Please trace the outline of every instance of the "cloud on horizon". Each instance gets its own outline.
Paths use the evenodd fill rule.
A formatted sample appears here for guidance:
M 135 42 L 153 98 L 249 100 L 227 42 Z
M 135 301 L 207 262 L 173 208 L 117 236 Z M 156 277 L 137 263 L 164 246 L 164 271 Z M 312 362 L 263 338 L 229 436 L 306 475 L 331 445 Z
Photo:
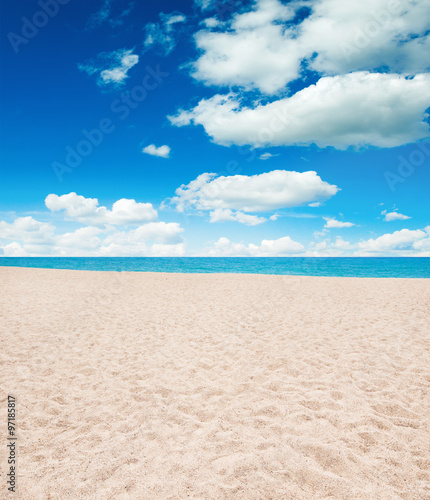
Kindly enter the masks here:
M 59 196 L 52 193 L 45 198 L 46 207 L 52 212 L 62 212 L 65 221 L 72 221 L 87 225 L 78 229 L 60 234 L 56 234 L 57 228 L 51 223 L 38 221 L 30 216 L 16 218 L 11 224 L 0 220 L 0 254 L 7 256 L 181 256 L 185 254 L 186 246 L 182 236 L 184 230 L 178 222 L 157 221 L 157 213 L 150 203 L 140 203 L 130 199 L 121 199 L 112 204 L 112 210 L 99 206 L 97 198 L 86 198 L 75 193 Z

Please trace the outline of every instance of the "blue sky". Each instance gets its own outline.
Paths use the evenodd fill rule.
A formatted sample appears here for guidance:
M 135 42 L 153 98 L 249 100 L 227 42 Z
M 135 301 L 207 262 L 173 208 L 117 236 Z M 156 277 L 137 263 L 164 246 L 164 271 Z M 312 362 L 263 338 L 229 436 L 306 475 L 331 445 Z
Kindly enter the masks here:
M 148 256 L 204 255 L 223 256 L 312 256 L 395 255 L 430 256 L 430 144 L 429 123 L 430 91 L 430 9 L 428 2 L 352 1 L 345 10 L 343 0 L 296 1 L 260 0 L 247 2 L 212 0 L 140 2 L 124 0 L 23 0 L 1 4 L 1 108 L 0 255 L 9 256 Z

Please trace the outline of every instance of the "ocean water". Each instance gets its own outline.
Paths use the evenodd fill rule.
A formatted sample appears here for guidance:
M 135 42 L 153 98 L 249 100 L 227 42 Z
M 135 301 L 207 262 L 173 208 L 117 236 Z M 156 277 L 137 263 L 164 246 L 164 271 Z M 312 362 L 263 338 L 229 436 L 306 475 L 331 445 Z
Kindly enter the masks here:
M 27 257 L 0 257 L 0 266 L 30 267 L 41 268 L 101 271 L 165 272 L 186 273 L 234 273 L 288 275 L 352 277 L 430 278 L 430 257 L 421 258 L 369 257 L 338 258 L 334 257 L 324 258 L 296 257 L 238 258 L 232 257 L 222 258 L 212 257 L 204 258 L 182 257 L 165 257 L 161 258 L 151 257 L 117 257 L 113 258 L 105 257 Z

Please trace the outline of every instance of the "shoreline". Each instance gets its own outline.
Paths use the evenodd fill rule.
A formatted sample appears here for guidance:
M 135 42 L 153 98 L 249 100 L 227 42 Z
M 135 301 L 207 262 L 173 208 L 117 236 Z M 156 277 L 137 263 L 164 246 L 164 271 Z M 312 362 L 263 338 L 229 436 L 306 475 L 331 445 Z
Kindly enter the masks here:
M 263 276 L 278 277 L 301 278 L 317 278 L 328 279 L 339 278 L 343 279 L 378 280 L 429 280 L 429 277 L 424 277 L 420 278 L 416 277 L 379 277 L 357 276 L 340 276 L 318 275 L 286 274 L 248 273 L 224 272 L 190 272 L 186 271 L 182 272 L 172 271 L 150 271 L 138 270 L 134 271 L 124 270 L 117 271 L 111 270 L 75 269 L 61 268 L 35 267 L 19 266 L 2 266 L 0 263 L 0 270 L 5 269 L 26 269 L 35 270 L 58 271 L 88 272 L 93 273 L 132 274 L 143 274 L 166 275 L 187 275 L 210 276 L 218 275 L 225 276 Z

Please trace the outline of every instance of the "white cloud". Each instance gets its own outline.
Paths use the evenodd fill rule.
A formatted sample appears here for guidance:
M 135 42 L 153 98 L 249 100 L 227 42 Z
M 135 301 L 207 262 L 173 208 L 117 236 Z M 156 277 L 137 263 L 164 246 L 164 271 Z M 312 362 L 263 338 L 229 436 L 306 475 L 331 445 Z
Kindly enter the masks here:
M 223 237 L 218 240 L 211 248 L 207 249 L 207 256 L 236 256 L 259 257 L 282 256 L 302 254 L 304 251 L 304 247 L 299 243 L 292 240 L 289 236 L 285 236 L 276 240 L 263 240 L 260 245 L 251 244 L 247 245 L 232 242 L 227 238 Z
M 132 239 L 139 241 L 143 240 L 146 241 L 153 241 L 160 244 L 177 244 L 182 242 L 182 237 L 179 235 L 184 231 L 179 223 L 153 222 L 138 227 L 130 232 Z
M 326 217 L 322 218 L 326 221 L 324 228 L 338 228 L 351 227 L 356 225 L 350 222 L 345 222 L 339 221 L 333 218 Z
M 272 157 L 275 157 L 279 155 L 275 155 L 268 152 L 265 153 L 261 154 L 259 157 L 260 160 L 266 160 Z
M 339 235 L 335 241 L 327 238 L 321 241 L 315 241 L 310 243 L 306 256 L 318 257 L 329 256 L 335 257 L 340 256 L 401 256 L 430 257 L 430 225 L 423 230 L 411 230 L 405 229 L 391 233 L 385 234 L 377 238 L 356 242 L 344 241 Z M 328 235 L 323 232 L 321 233 L 314 233 L 315 238 L 325 237 Z
M 44 238 L 34 238 L 24 232 L 9 234 L 19 240 L 6 245 L 0 246 L 0 254 L 7 256 L 180 256 L 185 254 L 185 244 L 181 235 L 184 231 L 179 223 L 154 222 L 141 225 L 131 230 L 119 231 L 111 226 L 103 230 L 97 227 L 83 227 L 71 232 L 54 236 L 50 235 Z
M 115 202 L 112 206 L 112 211 L 102 206 L 98 206 L 98 200 L 95 198 L 86 198 L 73 192 L 68 194 L 59 196 L 55 194 L 51 194 L 46 197 L 45 202 L 47 208 L 53 212 L 64 210 L 66 215 L 69 219 L 78 221 L 82 223 L 94 225 L 104 225 L 108 224 L 117 225 L 123 225 L 136 224 L 144 222 L 150 222 L 156 220 L 158 216 L 157 212 L 153 207 L 151 203 L 138 203 L 132 199 L 122 199 Z
M 216 177 L 215 173 L 203 173 L 187 185 L 183 185 L 176 190 L 176 197 L 172 198 L 172 203 L 176 204 L 178 211 L 183 211 L 188 207 L 204 210 L 229 209 L 244 212 L 261 212 L 274 210 L 286 207 L 293 207 L 317 200 L 324 200 L 333 196 L 338 192 L 339 188 L 324 181 L 314 171 L 302 172 L 277 170 L 252 176 L 241 175 Z
M 337 237 L 337 238 L 334 242 L 330 239 L 326 239 L 322 241 L 315 242 L 311 242 L 305 256 L 310 257 L 337 257 L 351 255 L 351 251 L 356 247 L 348 241 L 343 240 L 341 237 Z M 325 236 L 325 234 L 321 234 L 321 236 Z
M 170 245 L 156 243 L 152 245 L 149 252 L 149 256 L 156 257 L 180 257 L 185 255 L 186 251 L 186 247 L 184 243 L 180 243 L 175 245 L 170 244 Z
M 148 23 L 145 27 L 145 39 L 143 43 L 144 47 L 147 49 L 155 47 L 159 47 L 165 55 L 169 54 L 174 48 L 176 44 L 174 36 L 175 25 L 186 21 L 186 17 L 181 14 L 166 14 L 160 13 L 160 23 Z
M 99 247 L 101 242 L 100 238 L 98 236 L 102 231 L 100 228 L 88 226 L 90 227 L 86 227 L 80 228 L 73 232 L 60 235 L 56 238 L 56 247 L 64 247 L 68 249 L 95 249 Z
M 142 152 L 150 155 L 159 157 L 168 158 L 171 150 L 169 146 L 165 145 L 163 145 L 157 148 L 154 144 L 151 144 L 142 149 Z
M 183 231 L 179 223 L 151 222 L 140 226 L 130 231 L 121 231 L 115 232 L 104 239 L 104 244 L 116 243 L 122 245 L 126 243 L 134 245 L 150 241 L 163 244 L 175 244 L 183 242 L 180 235 Z
M 424 238 L 417 241 L 412 244 L 413 249 L 417 252 L 418 252 L 418 255 L 423 256 L 430 257 L 430 226 L 428 226 L 423 230 L 426 232 L 427 236 Z
M 216 27 L 220 25 L 220 22 L 214 17 L 210 18 L 207 18 L 202 21 L 204 25 L 208 28 L 212 28 Z
M 36 220 L 31 217 L 19 217 L 10 223 L 0 220 L 0 254 L 8 256 L 175 256 L 184 255 L 186 247 L 182 234 L 184 230 L 179 223 L 156 221 L 158 215 L 150 203 L 139 203 L 131 199 L 122 199 L 113 203 L 111 210 L 99 205 L 97 198 L 86 198 L 73 192 L 62 196 L 51 194 L 45 198 L 46 207 L 53 212 L 63 212 L 64 219 L 90 225 L 56 235 L 57 229 L 53 224 Z
M 354 246 L 348 241 L 343 240 L 341 237 L 337 237 L 335 242 L 334 245 L 335 248 L 338 248 L 342 250 L 348 250 L 353 248 Z
M 375 239 L 370 239 L 366 241 L 359 242 L 357 246 L 360 254 L 387 253 L 398 251 L 410 251 L 414 249 L 414 244 L 416 245 L 421 240 L 428 237 L 428 233 L 421 230 L 413 230 L 404 229 L 391 233 L 385 234 Z
M 314 238 L 319 238 L 326 237 L 328 231 L 326 229 L 322 229 L 322 231 L 314 231 L 313 234 Z
M 186 17 L 185 16 L 181 14 L 176 14 L 178 15 L 168 15 L 165 19 L 165 23 L 168 28 L 168 29 L 172 29 L 171 27 L 175 24 L 184 22 L 186 21 Z
M 185 246 L 181 236 L 183 229 L 178 223 L 174 223 L 156 222 L 143 225 L 131 231 L 118 231 L 109 235 L 104 239 L 98 252 L 100 255 L 113 256 L 123 256 L 156 255 L 158 251 L 158 255 L 176 255 L 183 254 Z M 150 243 L 153 243 L 151 247 Z
M 200 30 L 195 37 L 197 47 L 202 53 L 193 65 L 192 76 L 208 85 L 241 86 L 247 89 L 255 88 L 270 94 L 284 89 L 287 84 L 299 77 L 303 64 L 322 75 L 333 75 L 365 70 L 373 71 L 379 68 L 388 68 L 392 72 L 415 74 L 428 71 L 429 65 L 428 54 L 430 50 L 430 5 L 428 1 L 368 0 L 349 2 L 346 9 L 344 0 L 311 0 L 307 2 L 292 2 L 286 5 L 277 0 L 256 0 L 250 11 L 235 14 L 223 31 Z M 310 9 L 310 15 L 298 24 L 290 22 L 302 7 Z M 210 1 L 200 0 L 200 4 L 206 8 L 210 6 Z
M 308 57 L 312 53 L 317 53 L 310 63 L 311 68 L 323 74 L 345 73 L 358 70 L 372 70 L 386 66 L 393 72 L 404 72 L 414 74 L 427 71 L 429 67 L 428 55 L 430 47 L 428 32 L 430 25 L 430 4 L 425 1 L 375 0 L 363 0 L 359 2 L 350 2 L 346 10 L 344 0 L 324 0 L 311 2 L 312 14 L 299 26 L 299 41 Z
M 8 223 L 4 221 L 0 221 L 0 240 L 18 240 L 28 242 L 44 242 L 51 239 L 55 231 L 55 227 L 49 223 L 41 222 L 38 221 L 29 216 L 25 217 L 20 217 L 16 219 L 11 223 Z
M 0 249 L 3 250 L 3 256 L 8 257 L 23 257 L 28 256 L 28 254 L 20 244 L 16 242 L 11 243 L 4 246 L 0 246 Z
M 311 202 L 313 203 L 309 203 L 308 206 L 311 207 L 318 207 L 322 205 L 322 203 L 320 202 Z
M 246 214 L 242 212 L 238 211 L 233 211 L 229 209 L 218 208 L 210 213 L 210 222 L 215 223 L 215 222 L 232 221 L 236 221 L 242 223 L 246 225 L 253 226 L 260 224 L 266 221 L 265 217 L 260 217 L 253 215 Z
M 192 76 L 205 84 L 228 87 L 239 86 L 246 90 L 257 89 L 266 94 L 284 93 L 289 83 L 306 75 L 308 69 L 322 76 L 318 82 L 288 97 L 270 102 L 244 106 L 237 94 L 217 95 L 203 100 L 190 111 L 182 111 L 171 119 L 172 124 L 179 126 L 191 124 L 202 125 L 214 142 L 227 146 L 233 144 L 257 147 L 317 144 L 320 148 L 330 146 L 340 149 L 357 146 L 397 147 L 427 137 L 429 132 L 426 111 L 430 102 L 429 58 L 430 48 L 430 5 L 429 1 L 365 0 L 345 5 L 345 0 L 312 0 L 285 4 L 278 0 L 257 0 L 244 13 L 244 5 L 230 20 L 221 23 L 212 17 L 206 20 L 206 28 L 199 31 L 194 38 L 201 55 L 190 65 Z M 309 14 L 298 23 L 292 22 L 300 9 L 309 9 Z M 196 0 L 203 9 L 211 7 L 210 0 Z
M 195 5 L 199 7 L 200 9 L 204 10 L 208 9 L 211 5 L 213 0 L 194 0 Z
M 403 220 L 410 219 L 411 217 L 404 215 L 396 211 L 390 212 L 384 211 L 380 213 L 383 215 L 385 215 L 384 220 L 385 221 L 389 221 L 387 222 L 398 220 Z
M 428 136 L 428 125 L 425 121 L 425 113 L 430 101 L 430 74 L 419 75 L 411 79 L 400 75 L 359 72 L 339 76 L 322 78 L 316 83 L 288 97 L 252 108 L 242 106 L 237 95 L 231 93 L 201 100 L 192 111 L 181 111 L 175 116 L 168 117 L 173 125 L 182 126 L 192 123 L 203 126 L 206 132 L 216 143 L 224 145 L 249 145 L 253 147 L 284 146 L 296 144 L 315 144 L 320 147 L 332 146 L 343 150 L 351 146 L 366 146 L 393 147 L 413 142 Z
M 235 16 L 227 30 L 214 32 L 207 30 L 201 30 L 195 35 L 196 47 L 203 53 L 195 62 L 191 73 L 194 78 L 208 85 L 222 85 L 226 86 L 237 85 L 250 89 L 257 88 L 267 93 L 271 94 L 284 87 L 290 81 L 298 77 L 300 68 L 301 50 L 291 30 L 286 30 L 280 21 L 284 22 L 294 18 L 295 12 L 291 7 L 283 5 L 275 0 L 259 0 L 257 10 Z
M 98 55 L 96 59 L 83 64 L 78 64 L 78 68 L 89 75 L 98 74 L 97 85 L 102 86 L 110 84 L 118 86 L 122 85 L 128 77 L 128 71 L 139 62 L 139 56 L 136 54 L 132 54 L 133 50 L 122 49 L 108 53 L 102 53 Z

